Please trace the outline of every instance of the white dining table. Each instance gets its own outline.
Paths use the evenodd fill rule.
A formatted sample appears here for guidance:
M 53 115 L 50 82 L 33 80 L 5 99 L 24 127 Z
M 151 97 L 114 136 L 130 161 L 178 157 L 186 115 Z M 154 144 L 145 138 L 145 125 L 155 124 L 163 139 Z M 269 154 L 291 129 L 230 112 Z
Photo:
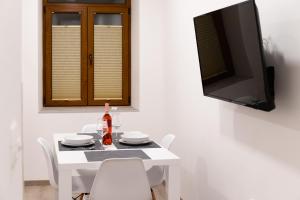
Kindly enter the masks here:
M 103 161 L 89 162 L 86 157 L 84 151 L 59 151 L 59 141 L 63 140 L 64 137 L 71 134 L 77 134 L 75 133 L 59 133 L 53 135 L 54 144 L 58 167 L 58 200 L 72 200 L 72 171 L 80 169 L 98 169 Z M 180 158 L 173 153 L 166 149 L 162 147 L 160 148 L 139 148 L 151 159 L 145 159 L 143 160 L 145 168 L 148 169 L 153 166 L 156 165 L 166 166 L 166 184 L 167 200 L 180 200 L 180 168 L 179 166 Z M 114 144 L 107 146 L 106 145 L 104 150 L 92 150 L 95 151 L 119 150 L 121 149 L 117 149 Z

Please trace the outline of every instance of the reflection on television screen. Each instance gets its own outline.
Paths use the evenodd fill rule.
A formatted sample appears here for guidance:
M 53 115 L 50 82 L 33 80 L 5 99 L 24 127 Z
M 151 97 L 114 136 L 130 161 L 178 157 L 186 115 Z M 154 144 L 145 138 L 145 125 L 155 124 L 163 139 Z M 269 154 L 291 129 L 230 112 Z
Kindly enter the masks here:
M 263 110 L 272 110 L 274 107 L 274 98 L 272 95 L 272 78 L 269 77 L 273 73 L 268 73 L 269 69 L 265 66 L 262 48 L 261 35 L 255 1 L 251 0 L 199 16 L 194 19 L 197 42 L 204 95 L 236 103 Z

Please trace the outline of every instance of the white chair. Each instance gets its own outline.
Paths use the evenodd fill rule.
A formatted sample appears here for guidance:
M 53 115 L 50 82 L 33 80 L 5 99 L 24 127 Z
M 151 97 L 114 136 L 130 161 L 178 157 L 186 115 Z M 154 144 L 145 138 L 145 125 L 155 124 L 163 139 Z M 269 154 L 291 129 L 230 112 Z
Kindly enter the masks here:
M 89 200 L 101 200 L 99 199 L 108 200 L 152 200 L 152 196 L 149 183 L 146 174 L 143 162 L 140 158 L 127 158 L 125 159 L 109 159 L 104 161 L 100 167 L 97 173 L 90 193 Z
M 42 148 L 45 157 L 47 162 L 48 172 L 50 182 L 51 186 L 57 189 L 58 187 L 58 173 L 57 166 L 52 149 L 50 147 L 49 143 L 43 138 L 38 138 L 37 141 L 40 145 Z M 95 177 L 95 174 L 89 172 L 85 173 L 83 169 L 79 172 L 80 176 L 72 176 L 72 191 L 73 193 L 89 193 Z M 84 195 L 83 194 L 80 196 L 82 197 Z
M 163 166 L 154 166 L 147 170 L 147 174 L 150 185 L 152 187 L 156 186 L 160 184 L 164 181 L 165 173 L 165 167 Z M 171 134 L 167 134 L 167 135 L 163 137 L 160 143 L 163 148 L 169 149 L 171 146 L 175 138 L 175 136 Z
M 81 133 L 97 133 L 97 129 L 101 128 L 98 126 L 101 126 L 101 124 L 97 125 L 99 124 L 87 124 L 83 126 L 81 130 Z
M 160 143 L 164 148 L 169 149 L 170 149 L 170 148 L 172 144 L 175 139 L 175 135 L 171 134 L 168 134 L 166 135 L 162 138 Z

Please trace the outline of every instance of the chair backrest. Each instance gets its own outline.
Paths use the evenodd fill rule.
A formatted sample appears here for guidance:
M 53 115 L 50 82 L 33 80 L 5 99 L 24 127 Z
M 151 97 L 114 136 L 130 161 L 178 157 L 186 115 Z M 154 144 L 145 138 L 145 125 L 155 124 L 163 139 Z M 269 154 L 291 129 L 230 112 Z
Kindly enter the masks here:
M 50 147 L 49 143 L 43 138 L 38 138 L 37 141 L 40 145 L 42 148 L 44 155 L 46 159 L 48 170 L 49 179 L 51 186 L 57 188 L 58 174 L 57 167 L 54 159 L 54 155 L 52 150 Z
M 171 134 L 166 134 L 168 135 L 165 135 L 162 139 L 160 143 L 164 148 L 169 149 L 171 146 L 175 138 L 175 135 Z
M 97 126 L 101 126 L 101 124 L 97 125 L 99 124 L 87 124 L 83 126 L 81 130 L 81 133 L 97 133 L 97 129 L 100 129 L 98 128 L 103 129 L 99 127 Z
M 144 165 L 142 160 L 138 158 L 130 158 L 128 159 L 109 159 L 104 161 L 100 167 L 96 175 L 90 194 L 90 200 L 108 199 L 111 200 L 152 200 L 149 182 L 148 182 Z

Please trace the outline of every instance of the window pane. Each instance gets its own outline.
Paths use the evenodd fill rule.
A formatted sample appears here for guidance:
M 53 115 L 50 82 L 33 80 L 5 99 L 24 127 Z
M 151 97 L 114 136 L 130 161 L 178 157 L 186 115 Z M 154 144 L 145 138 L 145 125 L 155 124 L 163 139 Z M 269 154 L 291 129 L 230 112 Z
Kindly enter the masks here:
M 108 4 L 123 4 L 127 1 L 125 0 L 48 0 L 49 3 L 91 3 Z
M 76 13 L 56 13 L 52 15 L 52 25 L 62 25 L 60 26 L 67 25 L 76 25 L 80 26 L 81 25 L 80 14 Z
M 122 16 L 119 14 L 96 14 L 94 18 L 94 25 L 103 25 L 114 26 L 112 25 L 118 26 L 122 26 Z
M 96 14 L 94 18 L 94 99 L 97 100 L 109 99 L 114 100 L 122 100 L 122 28 L 122 16 L 119 14 Z
M 52 15 L 52 100 L 81 100 L 81 37 L 80 14 L 76 13 L 56 13 Z

